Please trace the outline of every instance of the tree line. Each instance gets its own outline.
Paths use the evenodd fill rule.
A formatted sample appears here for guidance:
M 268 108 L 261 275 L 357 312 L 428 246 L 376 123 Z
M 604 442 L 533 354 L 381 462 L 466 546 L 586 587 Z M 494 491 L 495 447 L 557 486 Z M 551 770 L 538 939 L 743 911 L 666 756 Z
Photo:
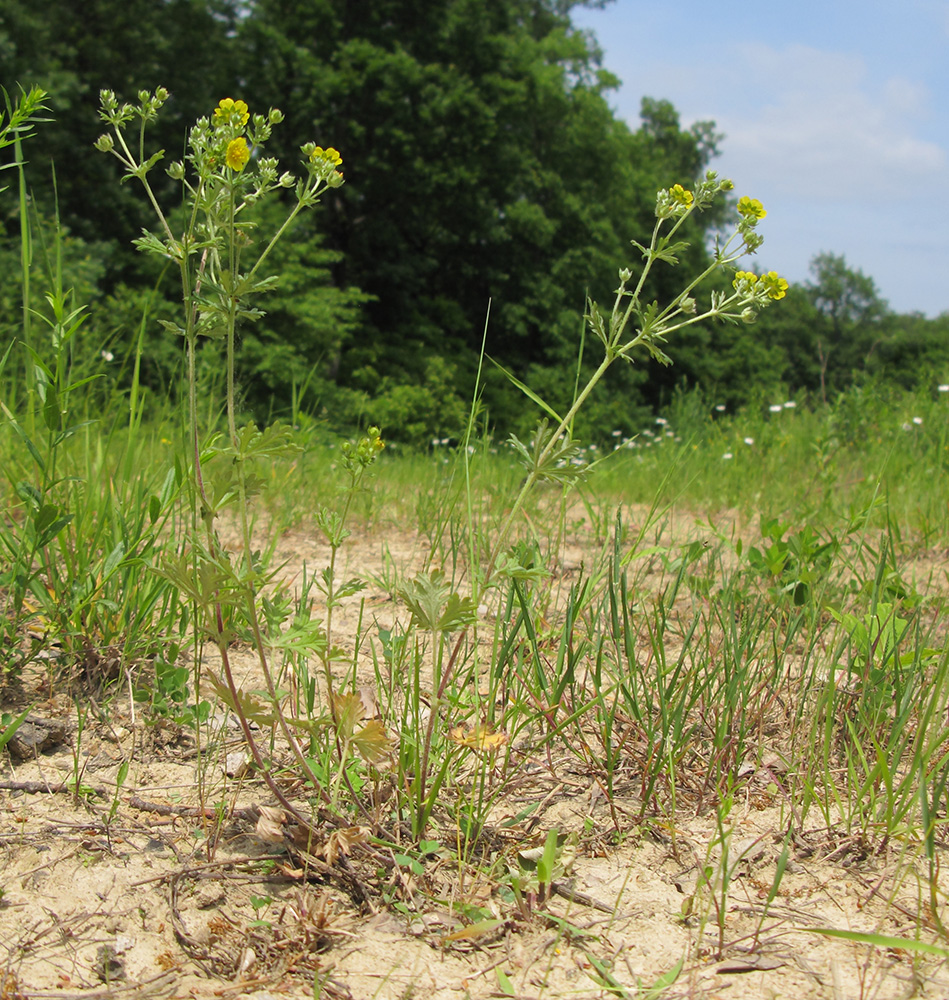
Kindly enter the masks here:
M 585 295 L 608 302 L 620 267 L 638 263 L 630 242 L 650 233 L 657 188 L 691 183 L 713 164 L 721 139 L 711 121 L 684 127 L 670 102 L 646 96 L 637 129 L 616 118 L 608 101 L 619 81 L 605 69 L 594 37 L 571 26 L 572 0 L 99 0 L 0 1 L 0 80 L 9 93 L 37 83 L 49 92 L 49 119 L 30 142 L 28 176 L 38 232 L 50 231 L 56 212 L 65 230 L 64 266 L 79 301 L 89 303 L 88 351 L 122 356 L 144 332 L 143 378 L 158 392 L 176 392 L 180 350 L 159 323 L 176 315 L 175 280 L 129 246 L 151 219 L 138 191 L 119 183 L 115 164 L 96 152 L 98 91 L 106 86 L 127 99 L 163 84 L 174 95 L 149 137 L 171 160 L 181 158 L 188 126 L 225 96 L 244 99 L 254 112 L 277 106 L 286 114 L 269 147 L 292 170 L 305 140 L 340 149 L 346 181 L 294 233 L 273 261 L 281 280 L 262 319 L 242 330 L 241 361 L 245 407 L 259 416 L 282 413 L 290 396 L 338 428 L 371 421 L 412 442 L 457 434 L 469 406 L 483 335 L 488 355 L 559 407 L 574 389 Z M 815 257 L 812 278 L 751 326 L 694 328 L 669 347 L 676 364 L 662 369 L 647 360 L 616 372 L 585 417 L 584 433 L 632 432 L 683 383 L 737 406 L 772 388 L 827 398 L 857 378 L 881 376 L 910 386 L 936 369 L 946 374 L 948 320 L 891 314 L 871 281 L 831 253 Z M 526 406 L 498 368 L 487 365 L 483 400 L 488 418 L 499 431 L 523 430 Z M 721 213 L 697 219 L 686 236 L 693 243 L 680 269 L 659 272 L 648 294 L 662 300 L 679 291 L 680 275 L 703 266 Z M 0 195 L 0 263 L 16 274 L 19 256 L 16 198 Z M 8 281 L 0 291 L 0 324 L 6 340 L 17 336 L 18 290 Z M 171 205 L 181 194 L 168 179 L 162 193 Z M 271 208 L 259 220 L 262 232 L 278 221 Z M 207 377 L 214 378 L 215 358 L 210 350 L 204 360 Z M 597 363 L 589 346 L 581 364 Z

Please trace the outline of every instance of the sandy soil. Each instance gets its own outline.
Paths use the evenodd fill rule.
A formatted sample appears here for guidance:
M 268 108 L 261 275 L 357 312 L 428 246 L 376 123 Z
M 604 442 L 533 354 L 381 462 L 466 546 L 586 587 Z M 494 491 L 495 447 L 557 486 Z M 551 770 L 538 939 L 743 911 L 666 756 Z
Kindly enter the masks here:
M 609 997 L 829 998 L 949 997 L 949 973 L 943 960 L 898 948 L 877 948 L 812 932 L 821 927 L 933 940 L 924 859 L 892 842 L 871 852 L 829 829 L 805 828 L 790 842 L 786 870 L 774 900 L 768 901 L 789 816 L 766 753 L 748 772 L 728 821 L 730 850 L 724 864 L 714 811 L 688 811 L 643 826 L 633 823 L 639 807 L 634 786 L 620 787 L 611 812 L 599 784 L 564 754 L 525 768 L 496 808 L 490 850 L 496 859 L 541 844 L 549 828 L 584 832 L 575 858 L 553 896 L 522 911 L 502 898 L 494 881 L 472 868 L 462 871 L 433 855 L 420 873 L 391 863 L 391 854 L 351 855 L 349 861 L 311 865 L 259 817 L 274 798 L 260 779 L 243 775 L 241 735 L 224 712 L 216 713 L 218 741 L 211 750 L 197 745 L 191 732 L 145 719 L 121 692 L 91 711 L 80 735 L 70 699 L 26 684 L 33 717 L 61 722 L 66 728 L 32 759 L 0 758 L 0 1000 L 30 997 L 350 997 L 354 998 Z M 423 564 L 426 542 L 408 534 L 378 529 L 355 535 L 346 545 L 344 574 L 384 578 L 383 545 L 401 572 Z M 279 551 L 291 579 L 303 562 L 321 567 L 328 551 L 312 532 L 297 530 L 283 538 Z M 403 613 L 378 578 L 364 593 L 363 613 L 385 625 Z M 565 549 L 559 571 L 567 583 L 596 544 L 579 528 Z M 355 599 L 337 619 L 338 641 L 351 644 L 359 615 Z M 685 515 L 666 526 L 688 539 L 709 530 Z M 496 914 L 490 925 L 470 927 L 465 905 Z M 66 786 L 78 768 L 89 795 L 79 800 Z M 238 653 L 238 669 L 252 682 L 253 659 Z M 681 963 L 680 971 L 666 990 L 649 991 Z M 543 802 L 528 820 L 515 821 L 527 804 Z M 122 761 L 131 760 L 124 786 L 115 790 Z M 705 870 L 717 888 L 715 899 L 703 888 Z M 612 835 L 614 816 L 621 817 L 621 836 Z

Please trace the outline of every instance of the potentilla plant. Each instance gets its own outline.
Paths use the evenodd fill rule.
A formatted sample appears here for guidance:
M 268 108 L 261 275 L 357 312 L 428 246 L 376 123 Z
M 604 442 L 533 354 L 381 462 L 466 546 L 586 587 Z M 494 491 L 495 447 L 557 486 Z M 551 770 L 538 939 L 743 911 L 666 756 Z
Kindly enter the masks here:
M 754 254 L 764 242 L 756 227 L 767 214 L 760 201 L 743 195 L 737 202 L 737 223 L 729 236 L 715 246 L 711 262 L 700 274 L 686 281 L 682 290 L 665 308 L 655 301 L 645 302 L 641 299 L 649 275 L 658 262 L 674 266 L 690 244 L 679 238 L 679 231 L 693 214 L 704 211 L 719 197 L 733 190 L 734 183 L 709 170 L 692 192 L 680 184 L 658 191 L 655 210 L 656 220 L 648 247 L 632 240 L 644 263 L 637 279 L 631 268 L 621 268 L 612 311 L 607 315 L 596 302 L 588 298 L 586 318 L 590 330 L 604 347 L 604 357 L 563 416 L 522 383 L 515 383 L 549 415 L 540 423 L 531 442 L 525 443 L 512 436 L 510 442 L 528 471 L 522 487 L 500 530 L 492 555 L 481 578 L 482 586 L 490 586 L 511 529 L 527 497 L 538 482 L 547 481 L 567 484 L 585 474 L 582 466 L 571 461 L 580 450 L 571 433 L 577 414 L 606 372 L 616 361 L 634 362 L 637 350 L 644 349 L 662 364 L 672 364 L 663 347 L 671 335 L 690 326 L 714 320 L 736 323 L 753 323 L 761 309 L 786 296 L 788 282 L 773 271 L 760 274 L 736 269 L 730 291 L 711 291 L 706 307 L 699 308 L 699 288 L 715 271 L 728 270 L 745 255 Z
M 304 822 L 272 778 L 247 720 L 279 727 L 313 788 L 321 788 L 281 706 L 285 694 L 277 689 L 269 654 L 280 647 L 287 616 L 271 613 L 277 604 L 260 599 L 267 572 L 254 555 L 247 502 L 262 486 L 251 470 L 252 463 L 285 454 L 292 449 L 289 430 L 276 425 L 260 430 L 253 424 L 238 428 L 235 368 L 236 327 L 264 315 L 256 300 L 278 281 L 263 270 L 269 255 L 300 213 L 316 205 L 322 193 L 343 184 L 340 153 L 311 142 L 301 146 L 303 176 L 281 171 L 276 159 L 265 155 L 265 145 L 284 116 L 276 109 L 252 116 L 245 101 L 225 98 L 190 130 L 186 159 L 167 166 L 167 174 L 182 185 L 188 214 L 182 230 L 175 231 L 154 190 L 149 176 L 165 155 L 163 150 L 146 156 L 146 130 L 170 96 L 165 88 L 139 92 L 137 104 L 121 103 L 111 90 L 100 92 L 100 116 L 112 128 L 95 142 L 99 150 L 114 155 L 124 167 L 125 178 L 140 181 L 159 223 L 133 242 L 139 250 L 173 261 L 179 270 L 184 308 L 182 324 L 165 323 L 166 328 L 183 338 L 186 353 L 193 520 L 193 532 L 177 558 L 167 560 L 162 571 L 199 608 L 203 631 L 215 642 L 222 660 L 223 681 L 211 679 L 215 690 L 238 716 L 253 759 L 284 806 Z M 196 359 L 199 337 L 222 341 L 226 373 L 227 440 L 203 436 L 198 417 Z M 266 704 L 238 689 L 230 666 L 229 644 L 236 635 L 247 635 L 256 650 L 266 685 Z M 254 242 L 248 210 L 263 198 L 279 190 L 292 190 L 296 198 L 283 223 L 266 241 Z M 304 652 L 320 657 L 325 651 L 327 637 L 320 621 L 298 613 L 290 629 L 294 656 Z M 218 537 L 214 520 L 227 505 L 236 506 L 245 554 L 236 566 Z

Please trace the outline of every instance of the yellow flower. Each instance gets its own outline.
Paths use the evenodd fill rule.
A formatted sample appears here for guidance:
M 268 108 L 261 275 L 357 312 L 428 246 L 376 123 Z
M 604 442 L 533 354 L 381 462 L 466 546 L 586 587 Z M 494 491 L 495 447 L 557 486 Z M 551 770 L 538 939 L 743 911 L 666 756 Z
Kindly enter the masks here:
M 739 214 L 746 218 L 753 218 L 757 220 L 763 219 L 767 214 L 760 201 L 756 199 L 752 199 L 747 196 L 743 196 L 738 203 L 738 210 Z
M 683 188 L 681 184 L 675 184 L 669 191 L 670 196 L 675 204 L 688 207 L 692 204 L 694 195 L 691 192 Z
M 310 161 L 315 162 L 319 159 L 326 160 L 332 167 L 338 167 L 342 162 L 341 156 L 335 148 L 329 147 L 324 150 L 322 146 L 316 146 L 310 155 Z
M 776 271 L 771 271 L 761 276 L 762 285 L 769 297 L 773 300 L 778 300 L 784 297 L 789 286 L 787 281 L 779 276 Z
M 237 137 L 228 144 L 226 155 L 226 164 L 233 170 L 239 172 L 243 170 L 250 158 L 250 151 L 244 137 Z
M 249 114 L 248 107 L 244 101 L 240 100 L 235 101 L 230 98 L 225 98 L 220 101 L 218 106 L 215 110 L 214 115 L 216 121 L 224 123 L 230 122 L 232 119 L 238 119 L 241 126 L 245 125 L 249 119 Z
M 733 282 L 733 286 L 737 290 L 741 281 L 752 287 L 758 282 L 758 276 L 752 272 L 741 271 L 737 271 Z

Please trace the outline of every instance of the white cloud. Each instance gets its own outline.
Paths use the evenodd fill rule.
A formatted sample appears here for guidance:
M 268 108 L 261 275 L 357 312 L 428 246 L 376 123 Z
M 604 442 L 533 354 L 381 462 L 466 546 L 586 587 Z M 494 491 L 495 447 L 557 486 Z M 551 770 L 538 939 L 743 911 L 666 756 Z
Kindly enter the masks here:
M 740 93 L 727 98 L 717 87 L 702 97 L 720 112 L 687 117 L 713 117 L 726 136 L 724 160 L 740 164 L 747 178 L 783 195 L 833 200 L 889 201 L 913 197 L 923 185 L 935 183 L 947 170 L 947 150 L 913 133 L 929 114 L 929 93 L 923 85 L 896 76 L 872 85 L 863 58 L 794 44 L 781 51 L 760 44 L 735 47 L 728 74 L 720 74 L 718 82 L 733 84 L 735 73 L 744 81 Z

